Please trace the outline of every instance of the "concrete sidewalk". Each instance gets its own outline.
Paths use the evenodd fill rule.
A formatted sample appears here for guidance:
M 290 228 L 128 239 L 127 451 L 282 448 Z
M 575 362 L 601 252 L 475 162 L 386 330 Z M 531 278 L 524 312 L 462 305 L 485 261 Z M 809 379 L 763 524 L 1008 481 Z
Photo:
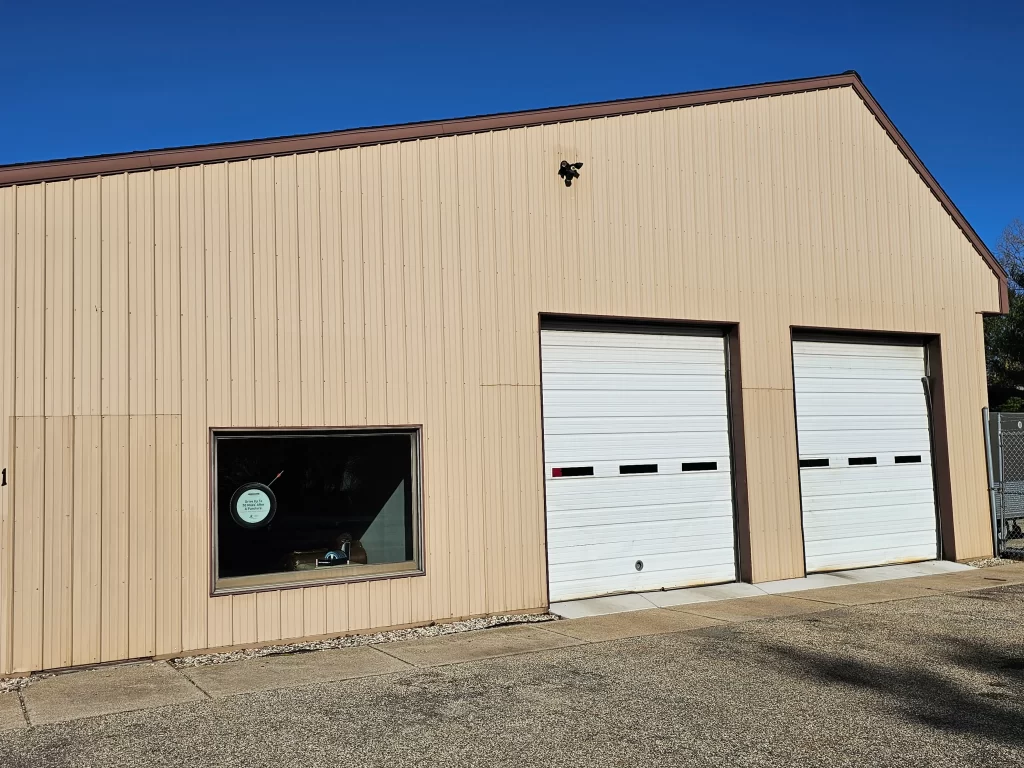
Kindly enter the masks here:
M 912 600 L 1024 584 L 1024 563 L 991 568 L 958 570 L 926 576 L 880 581 L 868 578 L 855 583 L 774 594 L 743 595 L 744 584 L 705 589 L 699 601 L 664 600 L 662 606 L 538 624 L 515 626 L 368 646 L 300 653 L 178 669 L 169 662 L 142 663 L 71 672 L 37 680 L 19 693 L 0 694 L 0 730 L 19 729 L 212 700 L 397 674 L 421 668 L 463 664 L 494 658 L 547 652 L 574 646 L 675 633 L 688 633 L 742 622 L 809 616 L 842 608 Z M 707 596 L 716 589 L 730 599 L 714 600 Z M 1013 619 L 1024 626 L 1024 604 Z M 1007 633 L 1006 642 L 1019 642 L 1020 634 Z

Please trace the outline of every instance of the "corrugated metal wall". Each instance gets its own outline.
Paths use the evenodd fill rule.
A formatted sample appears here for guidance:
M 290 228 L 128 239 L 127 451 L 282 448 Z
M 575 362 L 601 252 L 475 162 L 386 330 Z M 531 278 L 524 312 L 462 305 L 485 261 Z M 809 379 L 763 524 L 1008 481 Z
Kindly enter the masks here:
M 958 554 L 963 557 L 991 552 L 979 414 L 986 399 L 981 312 L 999 309 L 995 277 L 849 87 L 810 93 L 397 144 L 0 189 L 0 438 L 11 483 L 0 495 L 0 672 L 46 668 L 543 606 L 546 600 L 537 319 L 541 311 L 740 322 L 754 580 L 800 576 L 803 571 L 790 347 L 790 325 L 942 333 Z M 417 424 L 424 424 L 426 577 L 209 598 L 208 428 L 212 426 Z M 583 179 L 567 190 L 554 173 L 560 160 L 584 160 Z

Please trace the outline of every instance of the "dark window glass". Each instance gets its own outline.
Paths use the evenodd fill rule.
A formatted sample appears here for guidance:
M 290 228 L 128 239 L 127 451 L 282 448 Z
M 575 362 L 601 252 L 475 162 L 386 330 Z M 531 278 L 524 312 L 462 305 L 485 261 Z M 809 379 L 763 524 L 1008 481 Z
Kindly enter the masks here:
M 215 433 L 216 480 L 216 555 L 218 588 L 250 588 L 255 586 L 385 574 L 415 568 L 416 554 L 416 433 L 372 431 Z

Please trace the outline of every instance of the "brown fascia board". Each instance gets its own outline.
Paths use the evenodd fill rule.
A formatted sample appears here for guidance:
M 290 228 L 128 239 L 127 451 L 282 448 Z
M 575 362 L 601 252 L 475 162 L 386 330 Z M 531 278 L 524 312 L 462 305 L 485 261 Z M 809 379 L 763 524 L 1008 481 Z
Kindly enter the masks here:
M 149 170 L 397 142 L 614 116 L 843 87 L 852 87 L 998 278 L 1000 287 L 1000 313 L 1008 312 L 1007 275 L 993 255 L 922 162 L 868 90 L 855 71 L 840 74 L 684 93 L 462 118 L 265 139 L 0 166 L 0 187 L 145 170 Z

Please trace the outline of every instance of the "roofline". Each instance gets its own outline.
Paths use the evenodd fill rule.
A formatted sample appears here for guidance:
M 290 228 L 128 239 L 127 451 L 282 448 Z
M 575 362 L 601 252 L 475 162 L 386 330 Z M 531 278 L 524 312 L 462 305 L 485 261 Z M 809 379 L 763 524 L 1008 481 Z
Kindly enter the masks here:
M 0 166 L 0 187 L 121 173 L 380 144 L 629 114 L 844 87 L 852 87 L 997 277 L 1000 284 L 1000 313 L 1008 312 L 1007 275 L 991 252 L 926 167 L 872 95 L 855 71 L 838 74 L 674 94 L 397 125 L 349 129 L 331 132 L 105 155 Z

